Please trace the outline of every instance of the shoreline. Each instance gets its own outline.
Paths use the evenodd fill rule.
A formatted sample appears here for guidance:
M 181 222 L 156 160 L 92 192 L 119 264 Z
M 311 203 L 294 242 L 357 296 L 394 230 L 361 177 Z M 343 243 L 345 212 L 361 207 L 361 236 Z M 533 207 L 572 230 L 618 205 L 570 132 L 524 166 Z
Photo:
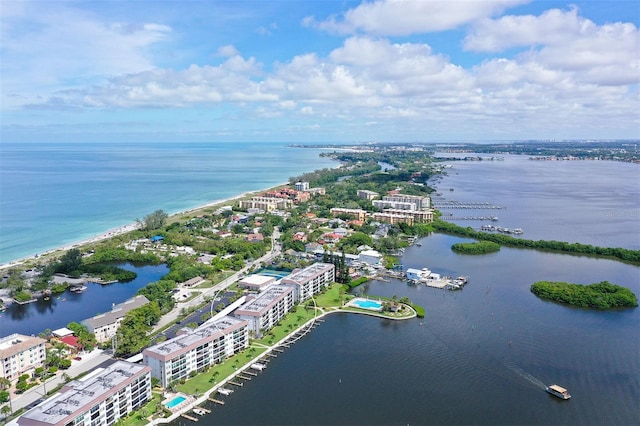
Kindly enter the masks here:
M 0 264 L 0 270 L 22 265 L 31 260 L 35 260 L 61 252 L 65 252 L 74 248 L 79 248 L 89 244 L 100 242 L 139 229 L 138 223 L 130 223 L 124 225 L 109 229 L 96 235 L 60 246 L 38 253 L 16 259 Z M 168 220 L 177 218 L 183 215 L 197 212 L 204 209 L 219 206 L 255 194 L 278 188 L 290 182 L 285 182 L 278 185 L 252 191 L 248 191 L 231 197 L 211 201 L 201 205 L 169 214 Z
M 283 346 L 293 336 L 305 329 L 307 329 L 304 335 L 296 339 L 294 343 L 306 334 L 311 332 L 316 321 L 334 313 L 348 313 L 368 316 L 395 321 L 402 321 L 417 318 L 417 313 L 410 305 L 409 307 L 413 312 L 412 316 L 404 318 L 394 318 L 388 317 L 376 312 L 369 312 L 337 308 L 327 310 L 320 308 L 321 313 L 308 320 L 308 321 L 286 335 L 279 341 L 272 345 L 265 347 L 265 351 L 238 367 L 236 371 L 219 382 L 214 384 L 197 398 L 195 395 L 188 395 L 196 399 L 190 403 L 172 413 L 172 415 L 166 418 L 147 419 L 148 421 L 147 425 L 169 424 L 200 405 L 210 401 L 210 397 L 214 394 L 222 387 L 241 374 L 253 364 L 265 358 L 276 349 Z M 183 392 L 177 392 L 187 394 Z

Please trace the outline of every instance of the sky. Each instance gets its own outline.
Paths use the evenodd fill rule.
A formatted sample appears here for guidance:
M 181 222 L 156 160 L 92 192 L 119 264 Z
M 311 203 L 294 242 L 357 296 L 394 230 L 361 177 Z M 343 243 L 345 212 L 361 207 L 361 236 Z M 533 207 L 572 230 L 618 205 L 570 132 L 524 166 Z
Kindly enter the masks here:
M 0 0 L 0 142 L 191 142 L 278 141 L 291 143 L 475 141 L 497 140 L 640 139 L 640 0 L 535 1 L 525 0 L 230 0 L 130 0 L 60 1 Z

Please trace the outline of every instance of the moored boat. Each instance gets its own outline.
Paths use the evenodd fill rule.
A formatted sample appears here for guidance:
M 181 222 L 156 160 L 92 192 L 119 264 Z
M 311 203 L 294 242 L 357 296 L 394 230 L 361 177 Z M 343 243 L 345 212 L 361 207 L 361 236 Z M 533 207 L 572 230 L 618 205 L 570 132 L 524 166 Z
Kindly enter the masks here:
M 553 384 L 546 387 L 546 391 L 551 394 L 559 398 L 566 400 L 570 398 L 571 398 L 571 396 L 567 390 L 567 389 L 555 384 Z

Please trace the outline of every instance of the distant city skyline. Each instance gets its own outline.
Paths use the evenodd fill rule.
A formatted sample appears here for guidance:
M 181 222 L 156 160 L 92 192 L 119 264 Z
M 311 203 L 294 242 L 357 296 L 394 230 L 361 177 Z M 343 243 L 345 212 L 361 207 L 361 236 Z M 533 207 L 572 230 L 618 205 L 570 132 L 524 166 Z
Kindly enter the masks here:
M 28 1 L 0 0 L 1 37 L 0 52 L 0 141 L 9 142 L 137 142 L 199 142 L 270 141 L 301 143 L 507 140 L 640 139 L 640 3 L 636 0 L 553 1 L 491 0 L 265 1 Z

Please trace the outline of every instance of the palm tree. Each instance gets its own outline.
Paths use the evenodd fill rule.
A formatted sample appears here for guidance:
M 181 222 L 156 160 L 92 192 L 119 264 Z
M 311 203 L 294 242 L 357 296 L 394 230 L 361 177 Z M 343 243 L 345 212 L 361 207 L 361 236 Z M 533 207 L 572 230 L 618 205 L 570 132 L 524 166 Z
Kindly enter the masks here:
M 11 381 L 8 379 L 4 377 L 0 377 L 0 389 L 3 390 L 8 389 L 11 385 Z

